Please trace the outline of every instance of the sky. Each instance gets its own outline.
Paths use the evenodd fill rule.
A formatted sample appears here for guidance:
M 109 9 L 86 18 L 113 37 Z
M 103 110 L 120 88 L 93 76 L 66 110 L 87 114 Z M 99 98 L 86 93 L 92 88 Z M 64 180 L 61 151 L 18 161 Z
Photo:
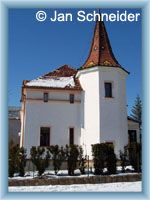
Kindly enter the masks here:
M 80 23 L 76 18 L 76 14 L 78 10 L 83 10 L 87 13 L 97 9 L 39 9 L 10 9 L 9 10 L 8 44 L 8 106 L 20 106 L 22 80 L 31 80 L 62 66 L 62 65 L 67 64 L 75 68 L 81 67 L 84 63 L 89 53 L 95 25 L 94 21 L 90 22 L 86 21 Z M 127 78 L 127 86 L 126 84 L 127 94 L 128 114 L 130 114 L 131 109 L 134 104 L 135 99 L 138 94 L 141 96 L 141 81 L 142 44 L 142 35 L 141 25 L 142 17 L 136 22 L 120 22 L 104 22 L 106 27 L 106 28 L 114 54 L 120 65 L 131 73 Z M 36 13 L 40 10 L 46 11 L 48 18 L 53 15 L 54 10 L 65 13 L 68 12 L 72 13 L 74 20 L 65 22 L 51 22 L 49 19 L 42 22 L 36 21 Z M 116 13 L 116 11 L 124 12 L 125 10 L 129 13 L 141 13 L 140 9 L 101 9 L 101 13 Z

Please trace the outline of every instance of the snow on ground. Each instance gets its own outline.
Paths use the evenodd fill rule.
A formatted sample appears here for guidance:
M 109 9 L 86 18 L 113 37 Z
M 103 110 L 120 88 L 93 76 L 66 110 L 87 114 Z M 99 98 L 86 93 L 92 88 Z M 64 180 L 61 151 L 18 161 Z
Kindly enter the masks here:
M 66 170 L 60 170 L 57 175 L 55 175 L 54 170 L 46 170 L 43 175 L 47 177 L 48 178 L 71 178 L 73 177 L 68 175 L 68 171 Z M 26 172 L 24 177 L 19 177 L 17 173 L 13 175 L 15 176 L 8 179 L 10 179 L 10 180 L 14 179 L 21 180 L 28 179 L 32 179 L 38 177 L 38 173 L 37 171 L 31 172 L 33 171 L 29 171 L 27 172 Z M 113 175 L 110 176 L 119 176 L 131 174 L 132 171 L 132 175 L 133 173 L 134 175 L 132 166 L 127 166 L 125 169 L 127 170 L 126 173 L 121 173 L 121 167 L 117 167 L 117 174 Z M 80 172 L 81 171 L 77 169 L 76 171 L 75 169 L 75 176 L 78 177 L 83 178 L 81 177 L 86 177 L 88 176 L 88 172 L 87 168 L 85 171 L 86 173 L 85 175 L 81 175 Z M 89 176 L 95 176 L 93 172 L 89 172 Z M 104 170 L 105 173 L 107 171 L 105 167 Z
M 68 175 L 68 171 L 66 170 L 60 170 L 56 176 L 53 170 L 46 170 L 43 175 L 44 176 L 46 176 L 48 178 L 53 178 L 51 179 L 60 178 L 65 178 L 80 177 L 78 178 L 86 177 L 88 176 L 87 171 L 85 175 L 81 175 L 79 170 L 75 170 L 75 176 L 70 176 Z M 12 179 L 19 180 L 32 179 L 38 177 L 38 173 L 36 170 L 35 172 L 29 171 L 30 172 L 26 172 L 24 177 L 17 176 L 19 175 L 17 173 L 13 175 L 15 176 L 7 179 L 12 180 L 14 180 Z M 96 176 L 92 173 L 89 173 L 89 176 Z
M 71 77 L 58 77 L 54 78 L 54 77 L 45 78 L 41 78 L 35 79 L 25 84 L 28 86 L 33 86 L 48 87 L 56 87 L 63 88 L 67 86 L 74 87 L 75 85 L 74 79 L 72 75 Z
M 137 182 L 125 182 L 115 183 L 95 184 L 89 184 L 61 185 L 55 185 L 33 186 L 25 186 L 9 187 L 9 192 L 141 192 L 142 190 L 142 185 L 141 181 Z M 53 170 L 46 170 L 44 174 L 48 178 L 69 178 L 67 170 L 60 170 L 58 173 L 58 175 L 55 175 Z M 20 180 L 25 179 L 31 179 L 36 178 L 38 174 L 36 170 L 35 172 L 30 171 L 28 172 L 26 172 L 25 177 L 19 177 L 18 174 L 15 174 L 15 177 L 8 179 L 16 179 Z M 110 176 L 117 176 L 131 174 L 131 171 L 133 175 L 133 169 L 131 166 L 127 166 L 126 169 L 126 170 L 130 172 L 122 173 L 121 172 L 121 167 L 117 167 L 117 170 L 118 174 L 112 175 Z M 80 177 L 80 178 L 88 176 L 87 172 L 87 170 L 85 175 L 80 175 L 80 171 L 79 170 L 75 170 L 75 173 L 76 177 Z M 89 176 L 95 176 L 94 175 L 94 174 L 90 172 Z M 106 171 L 106 170 L 107 169 L 103 170 Z
M 10 187 L 8 188 L 9 192 L 142 192 L 142 185 L 141 181 L 137 182 L 121 182 L 115 183 L 97 184 L 87 184 L 69 185 L 61 185 L 35 186 L 24 186 Z

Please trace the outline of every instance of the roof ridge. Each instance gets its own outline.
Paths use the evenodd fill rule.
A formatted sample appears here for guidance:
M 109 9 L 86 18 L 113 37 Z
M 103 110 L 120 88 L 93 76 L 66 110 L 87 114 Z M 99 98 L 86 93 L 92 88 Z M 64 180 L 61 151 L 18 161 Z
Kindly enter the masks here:
M 52 71 L 51 71 L 41 77 L 52 76 L 56 76 L 67 77 L 75 75 L 77 73 L 77 69 L 72 68 L 74 67 L 69 67 L 71 66 L 65 64 L 65 65 L 62 66 Z
M 23 87 L 30 88 L 47 88 L 54 89 L 52 88 L 59 89 L 67 89 L 78 90 L 82 90 L 81 84 L 80 83 L 78 79 L 75 75 L 77 74 L 78 70 L 76 69 L 74 69 L 67 65 L 63 65 L 55 70 L 48 73 L 44 75 L 30 81 L 24 81 L 23 86 Z M 68 82 L 70 78 L 70 83 L 68 83 Z M 56 78 L 56 80 L 52 80 L 55 78 Z M 64 79 L 61 79 L 62 78 Z

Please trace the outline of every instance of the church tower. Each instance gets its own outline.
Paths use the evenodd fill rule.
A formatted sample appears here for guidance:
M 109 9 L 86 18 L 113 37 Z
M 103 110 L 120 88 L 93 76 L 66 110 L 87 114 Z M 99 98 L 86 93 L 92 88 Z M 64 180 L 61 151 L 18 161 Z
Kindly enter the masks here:
M 109 142 L 114 144 L 116 154 L 119 155 L 119 151 L 123 149 L 128 142 L 127 123 L 126 93 L 126 78 L 128 73 L 118 62 L 115 57 L 113 53 L 105 26 L 103 22 L 97 20 L 92 41 L 91 49 L 90 50 L 89 55 L 86 61 L 77 73 L 77 77 L 79 78 L 83 90 L 82 94 L 81 111 L 82 112 L 81 117 L 82 124 L 81 141 L 82 145 L 85 146 L 85 150 L 88 155 L 91 155 L 91 144 L 99 143 L 104 142 Z

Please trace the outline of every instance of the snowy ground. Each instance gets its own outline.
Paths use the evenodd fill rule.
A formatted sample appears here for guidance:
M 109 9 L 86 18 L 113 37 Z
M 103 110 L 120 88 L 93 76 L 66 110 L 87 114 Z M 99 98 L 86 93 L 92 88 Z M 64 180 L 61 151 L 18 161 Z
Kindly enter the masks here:
M 91 184 L 73 185 L 58 185 L 40 186 L 23 186 L 13 187 L 9 187 L 9 192 L 141 192 L 142 190 L 142 185 L 141 181 L 137 182 L 125 182 L 115 183 L 97 184 Z
M 9 192 L 141 192 L 142 190 L 142 182 L 140 181 L 138 182 L 124 182 L 116 183 L 96 184 L 88 184 L 60 185 L 56 185 L 32 186 L 22 186 L 12 187 L 12 186 L 8 188 Z M 67 170 L 60 170 L 58 173 L 58 175 L 55 175 L 53 170 L 48 170 L 43 174 L 48 178 L 69 178 Z M 18 174 L 15 174 L 15 177 L 8 179 L 15 179 L 19 180 L 30 179 L 36 178 L 38 174 L 37 171 L 35 172 L 34 173 L 30 171 L 25 174 L 25 177 L 19 177 Z M 131 174 L 131 171 L 133 175 L 133 169 L 131 166 L 127 166 L 126 169 L 127 170 L 126 173 L 122 174 L 121 171 L 121 167 L 117 167 L 117 174 L 111 176 L 117 176 Z M 86 177 L 87 177 L 87 171 L 85 175 L 81 175 L 79 170 L 75 170 L 75 173 L 76 177 L 81 177 L 79 178 Z M 93 172 L 88 175 L 90 176 L 94 176 Z M 106 171 L 106 170 L 107 169 L 103 170 Z
M 44 174 L 42 175 L 45 176 L 48 178 L 70 178 L 68 177 L 72 178 L 73 177 L 68 175 L 68 171 L 66 170 L 60 170 L 56 176 L 53 170 L 46 170 Z M 18 176 L 18 174 L 15 174 L 14 177 L 8 179 L 10 179 L 10 180 L 14 179 L 21 180 L 28 179 L 32 179 L 38 177 L 38 173 L 36 170 L 35 172 L 29 171 L 30 172 L 26 172 L 25 176 L 23 177 Z M 127 175 L 132 173 L 133 175 L 133 168 L 131 166 L 127 166 L 126 169 L 127 170 L 126 173 L 121 173 L 121 167 L 117 167 L 117 174 L 114 175 L 116 176 Z M 75 176 L 78 177 L 83 178 L 81 177 L 86 177 L 88 176 L 88 172 L 86 169 L 86 173 L 85 175 L 81 175 L 79 170 L 77 170 L 79 169 L 75 170 Z M 89 176 L 94 176 L 94 173 L 93 172 L 89 172 Z M 104 168 L 104 172 L 105 172 L 108 170 Z M 114 176 L 113 174 L 112 176 Z

